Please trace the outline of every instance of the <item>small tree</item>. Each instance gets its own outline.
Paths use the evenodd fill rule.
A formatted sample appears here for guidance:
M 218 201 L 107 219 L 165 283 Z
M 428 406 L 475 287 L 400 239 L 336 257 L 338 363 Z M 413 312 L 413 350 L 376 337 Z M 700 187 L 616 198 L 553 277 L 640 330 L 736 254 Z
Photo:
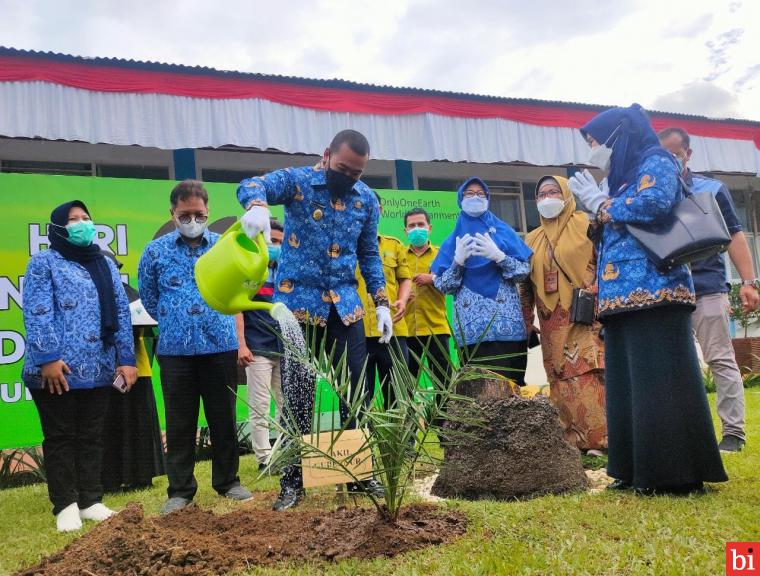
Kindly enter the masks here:
M 736 283 L 732 285 L 729 293 L 730 309 L 730 317 L 739 324 L 743 330 L 744 334 L 744 338 L 748 338 L 748 327 L 760 319 L 760 309 L 745 314 L 740 296 L 741 284 Z
M 467 362 L 459 364 L 449 359 L 444 371 L 424 366 L 420 357 L 414 356 L 430 383 L 430 388 L 422 390 L 418 388 L 418 374 L 412 373 L 403 357 L 391 347 L 393 366 L 390 377 L 395 397 L 393 404 L 386 409 L 373 399 L 368 403 L 361 390 L 352 389 L 345 354 L 334 365 L 332 355 L 322 348 L 315 354 L 309 354 L 309 348 L 283 340 L 285 356 L 296 360 L 314 382 L 325 380 L 347 406 L 348 418 L 339 429 L 332 432 L 330 445 L 325 447 L 303 439 L 306 422 L 298 422 L 291 411 L 284 407 L 281 422 L 271 422 L 280 435 L 273 449 L 268 468 L 273 471 L 292 463 L 298 458 L 320 457 L 328 459 L 335 468 L 344 472 L 357 482 L 361 482 L 347 465 L 358 455 L 368 451 L 374 462 L 374 473 L 385 486 L 385 504 L 371 493 L 367 494 L 380 515 L 388 521 L 395 522 L 408 492 L 417 462 L 424 456 L 435 462 L 436 458 L 429 450 L 431 444 L 436 443 L 434 436 L 441 433 L 441 423 L 446 420 L 474 425 L 482 424 L 476 411 L 465 409 L 469 405 L 474 406 L 473 399 L 456 394 L 457 386 L 462 382 L 482 377 L 481 367 Z M 332 456 L 332 448 L 346 430 L 349 421 L 355 421 L 357 428 L 368 430 L 364 444 L 353 454 L 341 459 Z M 447 428 L 446 433 L 447 442 L 461 442 L 464 434 Z M 451 414 L 446 407 L 455 401 L 459 408 Z M 321 411 L 315 404 L 315 414 L 318 430 Z M 443 381 L 439 376 L 439 372 L 449 374 Z M 283 374 L 283 378 L 291 377 L 291 374 Z

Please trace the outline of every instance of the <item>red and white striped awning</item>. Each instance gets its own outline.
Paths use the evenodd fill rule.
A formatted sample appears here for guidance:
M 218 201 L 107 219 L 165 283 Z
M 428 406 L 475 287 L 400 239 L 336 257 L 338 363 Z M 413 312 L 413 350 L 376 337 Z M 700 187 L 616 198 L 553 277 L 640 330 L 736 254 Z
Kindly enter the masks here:
M 542 167 L 585 163 L 589 150 L 577 129 L 603 108 L 596 106 L 498 98 L 353 84 L 346 82 L 273 77 L 149 63 L 76 57 L 0 49 L 0 135 L 8 137 L 32 137 L 176 149 L 233 145 L 320 155 L 334 132 L 348 127 L 363 131 L 371 143 L 373 159 L 425 161 L 442 160 L 484 163 L 521 161 Z M 760 123 L 652 113 L 654 129 L 677 125 L 692 134 L 693 170 L 760 174 Z

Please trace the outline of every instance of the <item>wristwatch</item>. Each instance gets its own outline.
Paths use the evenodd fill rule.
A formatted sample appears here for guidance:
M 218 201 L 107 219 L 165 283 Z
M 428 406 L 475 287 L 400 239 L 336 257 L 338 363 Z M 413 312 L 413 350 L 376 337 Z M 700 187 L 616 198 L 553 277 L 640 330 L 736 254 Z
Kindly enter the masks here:
M 757 288 L 758 279 L 752 279 L 750 280 L 742 280 L 741 283 L 742 286 L 753 286 Z

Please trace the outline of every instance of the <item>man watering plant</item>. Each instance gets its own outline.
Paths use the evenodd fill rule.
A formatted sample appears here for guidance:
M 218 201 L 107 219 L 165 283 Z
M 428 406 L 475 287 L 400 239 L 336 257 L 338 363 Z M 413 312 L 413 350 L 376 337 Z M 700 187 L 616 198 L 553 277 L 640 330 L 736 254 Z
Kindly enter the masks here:
M 359 180 L 369 160 L 369 143 L 363 135 L 353 130 L 345 130 L 338 133 L 324 153 L 321 165 L 278 170 L 262 176 L 243 180 L 237 190 L 238 201 L 246 210 L 241 222 L 246 234 L 252 238 L 261 233 L 269 235 L 269 213 L 267 205 L 285 205 L 285 239 L 280 256 L 274 300 L 287 306 L 305 329 L 311 325 L 307 340 L 318 350 L 322 343 L 328 352 L 333 349 L 336 364 L 344 353 L 353 388 L 367 391 L 361 377 L 366 356 L 366 347 L 362 319 L 365 313 L 356 289 L 355 269 L 358 264 L 374 303 L 380 342 L 388 343 L 393 333 L 391 316 L 377 240 L 379 205 L 372 190 Z M 313 406 L 313 389 L 282 383 L 286 405 L 307 434 Z M 281 492 L 274 506 L 274 510 L 285 510 L 298 504 L 304 495 L 300 466 L 288 466 L 281 479 Z M 378 496 L 382 496 L 382 487 L 375 479 L 365 482 L 361 488 Z M 346 407 L 341 405 L 341 419 L 348 419 Z

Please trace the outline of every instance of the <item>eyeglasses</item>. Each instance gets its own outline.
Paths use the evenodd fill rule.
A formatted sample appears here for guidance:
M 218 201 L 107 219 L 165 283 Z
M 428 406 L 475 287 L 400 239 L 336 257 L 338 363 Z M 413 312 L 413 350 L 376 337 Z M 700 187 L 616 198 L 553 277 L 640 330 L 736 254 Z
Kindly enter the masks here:
M 561 197 L 563 193 L 559 190 L 548 190 L 550 191 L 543 192 L 539 192 L 536 197 L 539 200 L 551 197 Z
M 194 218 L 196 223 L 201 224 L 205 223 L 208 219 L 208 215 L 198 214 L 182 214 L 177 216 L 178 221 L 183 224 L 189 224 Z
M 478 197 L 482 198 L 486 198 L 486 192 L 481 190 L 477 191 L 468 190 L 464 192 L 463 197 L 466 198 Z

